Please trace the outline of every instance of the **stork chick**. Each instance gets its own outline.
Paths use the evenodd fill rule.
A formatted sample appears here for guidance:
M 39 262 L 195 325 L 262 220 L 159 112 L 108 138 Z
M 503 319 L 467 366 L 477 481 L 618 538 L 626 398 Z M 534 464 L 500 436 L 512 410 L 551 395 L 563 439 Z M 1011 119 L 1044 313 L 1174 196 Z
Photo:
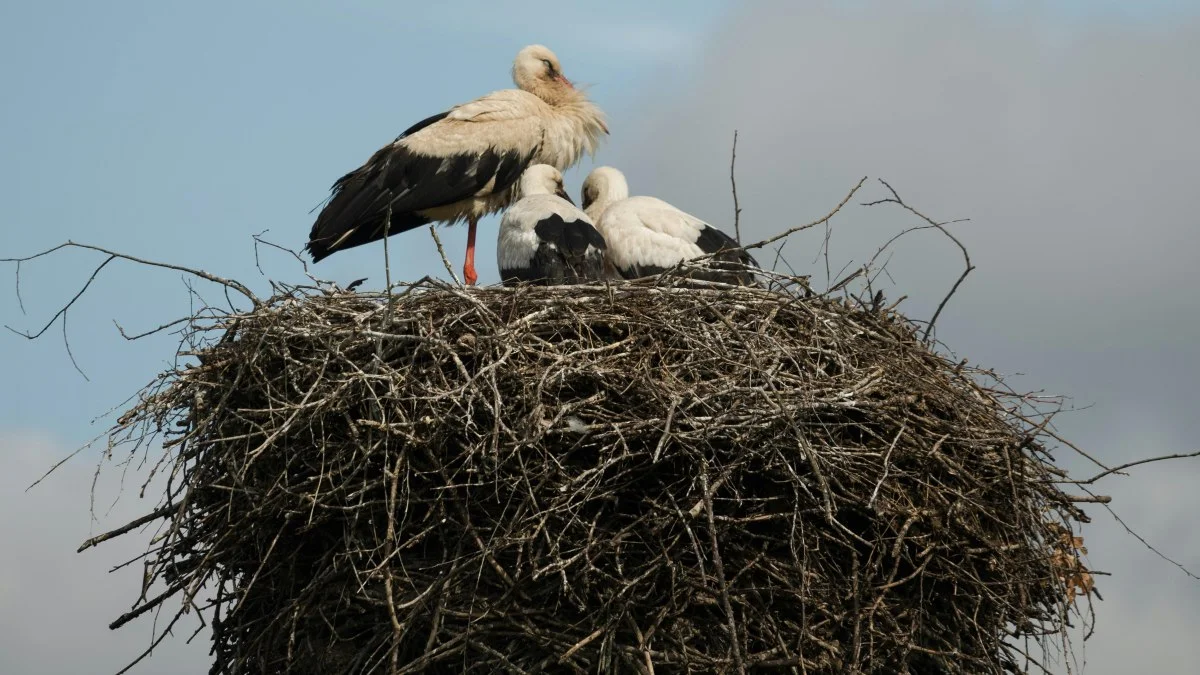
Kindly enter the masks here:
M 590 218 L 573 204 L 565 191 L 561 172 L 552 166 L 541 164 L 528 168 L 521 177 L 518 190 L 519 199 L 505 213 L 501 222 L 497 246 L 497 260 L 502 282 L 506 285 L 527 282 L 543 285 L 563 285 L 602 279 L 605 275 L 605 240 L 594 227 Z
M 630 197 L 628 185 L 623 173 L 612 167 L 602 166 L 593 170 L 585 180 L 582 190 L 582 206 L 606 241 L 608 261 L 622 277 L 629 279 L 658 274 L 680 263 L 710 254 L 714 254 L 707 266 L 711 269 L 689 274 L 692 278 L 742 285 L 755 285 L 754 275 L 739 266 L 759 267 L 757 262 L 728 234 L 658 198 L 643 196 Z

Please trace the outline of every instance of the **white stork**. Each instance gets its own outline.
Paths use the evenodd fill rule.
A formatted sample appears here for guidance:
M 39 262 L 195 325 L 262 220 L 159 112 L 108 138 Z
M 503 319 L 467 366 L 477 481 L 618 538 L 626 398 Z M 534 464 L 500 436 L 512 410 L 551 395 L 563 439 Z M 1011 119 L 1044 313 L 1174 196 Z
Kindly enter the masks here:
M 602 112 L 563 75 L 557 57 L 545 46 L 533 45 L 521 49 L 512 65 L 512 78 L 518 89 L 501 90 L 427 118 L 407 129 L 393 142 L 374 153 L 364 165 L 340 178 L 333 186 L 331 198 L 314 222 L 306 248 L 316 262 L 338 251 L 368 243 L 433 222 L 455 223 L 466 219 L 469 225 L 464 274 L 467 284 L 475 284 L 474 247 L 478 219 L 507 207 L 514 197 L 517 180 L 526 167 L 542 162 L 563 170 L 575 164 L 586 153 L 594 153 L 607 129 Z M 391 226 L 384 232 L 389 205 Z
M 605 240 L 593 226 L 591 219 L 573 204 L 565 191 L 561 172 L 552 166 L 539 164 L 526 169 L 519 182 L 518 199 L 505 213 L 501 221 L 497 245 L 497 260 L 501 279 L 507 286 L 521 281 L 549 285 L 570 284 L 602 279 L 605 275 Z
M 754 274 L 743 269 L 719 271 L 723 263 L 759 267 L 753 257 L 738 247 L 738 243 L 724 232 L 660 199 L 644 196 L 630 197 L 627 182 L 621 171 L 603 165 L 593 170 L 585 180 L 582 190 L 582 206 L 606 241 L 608 261 L 622 277 L 629 279 L 658 274 L 681 262 L 715 253 L 709 264 L 714 270 L 690 274 L 693 278 L 747 285 L 755 285 Z

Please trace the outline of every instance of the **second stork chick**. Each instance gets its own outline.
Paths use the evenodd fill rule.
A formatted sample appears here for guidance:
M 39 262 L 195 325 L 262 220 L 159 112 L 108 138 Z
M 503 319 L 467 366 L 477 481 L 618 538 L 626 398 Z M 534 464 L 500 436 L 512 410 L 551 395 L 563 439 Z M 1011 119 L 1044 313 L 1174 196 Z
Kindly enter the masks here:
M 712 256 L 700 270 L 688 272 L 688 277 L 737 285 L 757 285 L 752 269 L 760 267 L 754 258 L 726 233 L 658 198 L 646 196 L 630 196 L 627 182 L 622 172 L 612 167 L 602 166 L 593 170 L 585 180 L 582 190 L 582 206 L 606 241 L 608 262 L 622 278 L 632 279 L 659 274 L 681 263 L 708 255 Z
M 500 224 L 497 248 L 497 259 L 501 280 L 505 285 L 526 282 L 542 285 L 563 285 L 599 280 L 605 277 L 605 241 L 586 214 L 575 206 L 565 191 L 561 172 L 551 165 L 539 164 L 530 167 L 522 174 L 518 188 L 518 199 L 505 213 Z

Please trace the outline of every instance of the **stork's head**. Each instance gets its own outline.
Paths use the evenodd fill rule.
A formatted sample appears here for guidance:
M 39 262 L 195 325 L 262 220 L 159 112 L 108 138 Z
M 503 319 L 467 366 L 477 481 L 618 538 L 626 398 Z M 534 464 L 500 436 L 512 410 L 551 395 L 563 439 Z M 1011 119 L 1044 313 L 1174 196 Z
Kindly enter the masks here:
M 513 65 L 513 80 L 518 88 L 536 95 L 552 105 L 574 95 L 574 88 L 570 81 L 564 76 L 557 56 L 549 49 L 542 45 L 531 45 L 522 49 L 518 54 Z
M 541 194 L 548 194 L 555 195 L 573 204 L 573 202 L 565 190 L 563 176 L 561 172 L 553 166 L 545 164 L 536 164 L 527 168 L 521 177 L 519 187 L 519 197 Z
M 629 189 L 625 178 L 622 172 L 615 168 L 607 166 L 600 166 L 591 171 L 585 180 L 582 187 L 582 207 L 594 220 L 598 214 L 593 214 L 591 207 L 595 206 L 600 210 L 608 204 L 625 199 L 629 197 Z

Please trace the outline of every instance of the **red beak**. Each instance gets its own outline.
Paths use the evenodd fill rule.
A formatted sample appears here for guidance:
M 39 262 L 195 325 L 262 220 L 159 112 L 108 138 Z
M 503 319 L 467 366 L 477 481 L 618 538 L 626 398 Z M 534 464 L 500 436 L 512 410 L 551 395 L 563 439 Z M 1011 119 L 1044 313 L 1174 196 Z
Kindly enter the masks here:
M 572 83 L 563 75 L 560 74 L 556 76 L 557 81 L 558 80 L 569 88 L 574 89 Z

